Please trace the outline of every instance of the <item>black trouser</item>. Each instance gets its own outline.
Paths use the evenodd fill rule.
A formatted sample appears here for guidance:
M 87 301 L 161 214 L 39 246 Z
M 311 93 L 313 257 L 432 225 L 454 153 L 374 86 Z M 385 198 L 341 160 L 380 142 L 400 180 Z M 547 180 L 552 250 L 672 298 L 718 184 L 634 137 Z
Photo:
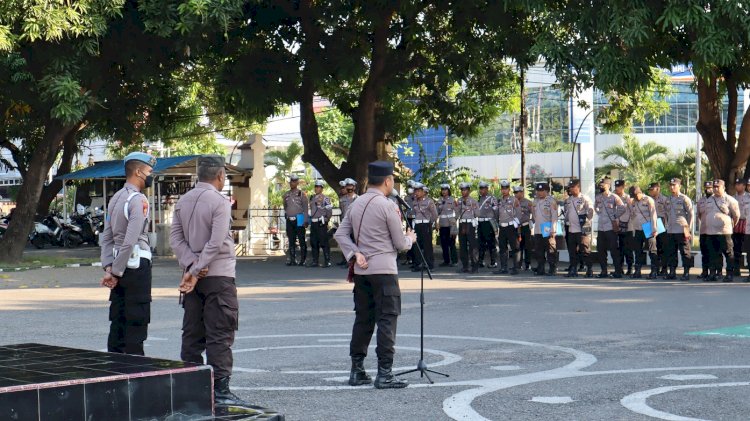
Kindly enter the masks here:
M 628 267 L 632 266 L 634 262 L 634 252 L 632 249 L 632 245 L 633 231 L 623 231 L 621 230 L 618 234 L 618 247 L 621 252 L 621 266 L 627 263 Z
M 478 247 L 476 235 L 476 227 L 471 223 L 466 222 L 459 224 L 459 239 L 460 257 L 463 269 L 467 269 L 476 267 L 478 263 Z
M 702 269 L 705 273 L 710 267 L 710 256 L 708 234 L 699 234 L 699 248 L 701 253 L 701 257 Z
M 432 224 L 428 223 L 420 223 L 415 225 L 415 232 L 417 236 L 417 244 L 422 250 L 428 267 L 432 269 L 434 266 L 434 256 L 432 232 Z M 420 254 L 415 250 L 413 267 L 421 267 L 422 263 Z
M 531 259 L 533 252 L 533 244 L 531 230 L 529 224 L 520 226 L 521 234 L 521 239 L 519 245 L 519 251 L 524 255 L 519 257 L 519 260 L 523 260 L 523 261 L 527 266 L 531 266 Z
M 744 234 L 731 234 L 731 238 L 733 245 L 733 255 L 734 263 L 733 267 L 736 272 L 738 272 L 742 265 L 742 257 L 744 241 Z
M 184 309 L 181 359 L 184 361 L 202 364 L 203 360 L 201 355 L 205 350 L 208 364 L 213 368 L 215 380 L 232 376 L 233 358 L 231 347 L 234 343 L 235 333 L 238 329 L 239 310 L 235 280 L 229 277 L 208 276 L 199 280 L 193 292 L 186 294 L 184 301 Z
M 631 248 L 634 252 L 635 256 L 635 263 L 638 268 L 646 265 L 646 249 L 651 259 L 652 270 L 659 270 L 655 263 L 657 258 L 656 255 L 657 251 L 656 238 L 652 236 L 651 238 L 646 239 L 643 230 L 636 230 L 633 235 Z
M 311 236 L 312 256 L 312 263 L 317 264 L 318 262 L 320 249 L 322 248 L 324 258 L 326 263 L 330 262 L 330 243 L 328 233 L 328 226 L 326 223 L 316 222 L 312 222 L 310 236 Z
M 144 355 L 143 344 L 147 337 L 148 326 L 150 318 L 151 286 L 152 282 L 151 261 L 141 257 L 139 269 L 125 269 L 122 277 L 118 279 L 118 284 L 110 291 L 110 309 L 109 313 L 110 327 L 107 345 L 108 352 Z
M 485 252 L 489 251 L 490 257 L 490 261 L 493 265 L 496 261 L 496 242 L 495 233 L 491 222 L 487 221 L 479 222 L 478 229 L 479 253 L 479 261 L 484 263 Z
M 350 357 L 365 358 L 376 324 L 378 329 L 376 353 L 379 363 L 392 363 L 395 352 L 395 343 L 397 328 L 397 319 L 401 312 L 401 294 L 397 274 L 377 274 L 375 275 L 355 275 L 353 293 L 355 317 L 350 345 Z
M 616 274 L 622 274 L 622 261 L 620 251 L 618 247 L 618 236 L 616 232 L 609 230 L 611 231 L 599 231 L 597 237 L 597 242 L 598 258 L 601 268 L 602 273 L 608 273 L 607 256 L 608 252 L 611 254 L 615 269 Z
M 657 235 L 656 239 L 657 243 L 657 253 L 658 265 L 662 268 L 666 268 L 668 263 L 667 252 L 667 248 L 668 234 L 665 232 Z
M 693 266 L 690 244 L 686 240 L 684 233 L 667 233 L 667 240 L 665 244 L 665 254 L 667 266 L 672 267 L 677 267 L 678 262 L 677 258 L 678 250 L 681 257 L 683 268 L 689 268 Z
M 545 263 L 549 263 L 550 267 L 556 267 L 557 263 L 557 255 L 556 240 L 554 235 L 545 238 L 540 234 L 534 234 L 534 248 L 536 255 L 538 271 L 545 271 Z
M 518 234 L 518 230 L 512 224 L 507 226 L 499 228 L 498 240 L 499 250 L 499 256 L 502 269 L 503 268 L 508 268 L 509 249 L 513 268 L 519 268 L 519 260 L 518 251 L 519 247 Z
M 708 246 L 710 257 L 709 267 L 717 271 L 717 273 L 721 273 L 723 267 L 722 256 L 726 261 L 727 275 L 733 274 L 734 265 L 734 261 L 732 235 L 727 234 L 725 235 L 708 235 Z
M 286 225 L 286 229 L 288 241 L 288 254 L 292 263 L 296 263 L 296 246 L 298 241 L 301 254 L 301 258 L 300 262 L 304 263 L 306 259 L 307 249 L 305 234 L 306 231 L 304 226 L 297 226 L 297 221 L 293 220 L 287 219 Z
M 582 262 L 589 267 L 591 266 L 590 253 L 591 236 L 580 232 L 574 233 L 569 232 L 566 239 L 570 261 L 570 267 L 577 272 L 579 264 Z
M 456 245 L 456 235 L 451 235 L 451 227 L 440 227 L 439 231 L 440 243 L 441 244 L 443 261 L 446 264 L 456 264 L 458 260 Z

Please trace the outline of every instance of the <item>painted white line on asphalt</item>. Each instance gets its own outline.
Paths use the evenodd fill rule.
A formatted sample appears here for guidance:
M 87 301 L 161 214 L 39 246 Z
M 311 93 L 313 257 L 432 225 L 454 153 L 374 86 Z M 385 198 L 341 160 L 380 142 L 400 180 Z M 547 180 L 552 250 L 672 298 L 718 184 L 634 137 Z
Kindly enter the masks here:
M 572 398 L 568 396 L 563 397 L 534 397 L 529 401 L 533 402 L 551 404 L 565 404 L 575 402 Z
M 621 404 L 625 407 L 634 412 L 654 418 L 670 421 L 706 421 L 698 418 L 685 417 L 657 410 L 649 406 L 646 401 L 649 397 L 674 391 L 690 389 L 709 388 L 727 387 L 750 386 L 750 382 L 732 382 L 730 383 L 696 384 L 692 385 L 670 386 L 662 387 L 634 393 L 621 399 Z
M 514 365 L 502 365 L 498 366 L 492 366 L 491 368 L 492 370 L 503 371 L 513 371 L 520 370 L 523 368 L 522 367 Z
M 350 342 L 350 339 L 345 339 L 341 338 L 343 339 L 318 339 L 318 342 L 324 343 L 325 342 L 332 342 L 341 343 Z
M 147 341 L 166 341 L 170 340 L 168 338 L 156 337 L 149 336 L 147 339 Z
M 694 380 L 712 380 L 717 379 L 717 376 L 708 374 L 681 375 L 677 374 L 672 374 L 659 377 L 662 379 L 669 380 L 681 381 Z
M 231 369 L 235 372 L 254 373 L 263 373 L 268 372 L 268 370 L 256 369 L 248 368 L 236 367 L 236 366 Z

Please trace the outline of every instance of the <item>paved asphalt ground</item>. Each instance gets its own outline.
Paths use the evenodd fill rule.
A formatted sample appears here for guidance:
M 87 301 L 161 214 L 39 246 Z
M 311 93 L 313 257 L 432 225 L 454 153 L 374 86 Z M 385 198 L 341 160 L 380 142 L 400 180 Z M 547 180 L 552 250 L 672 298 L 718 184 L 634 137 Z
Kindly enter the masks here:
M 414 374 L 407 376 L 413 385 L 403 390 L 380 391 L 367 386 L 352 388 L 345 384 L 349 366 L 348 340 L 353 318 L 351 286 L 344 282 L 345 271 L 339 268 L 313 269 L 284 266 L 281 259 L 248 258 L 238 262 L 241 321 L 235 348 L 234 390 L 248 400 L 282 411 L 289 420 L 664 420 L 750 420 L 750 339 L 723 335 L 689 335 L 685 333 L 750 324 L 750 284 L 705 284 L 700 282 L 634 281 L 494 276 L 486 272 L 464 278 L 448 270 L 437 270 L 433 281 L 426 281 L 426 361 L 431 368 L 451 374 L 448 379 L 433 375 L 434 385 Z M 92 349 L 105 348 L 107 329 L 107 290 L 96 285 L 102 269 L 89 267 L 39 270 L 0 274 L 0 344 L 36 342 Z M 180 273 L 173 259 L 158 259 L 154 266 L 154 299 L 147 352 L 151 356 L 179 359 L 181 316 L 176 287 Z M 403 312 L 399 321 L 396 366 L 406 369 L 414 367 L 419 357 L 419 278 L 409 271 L 401 274 Z M 365 364 L 375 370 L 374 348 Z M 731 331 L 741 336 L 750 329 L 740 328 Z

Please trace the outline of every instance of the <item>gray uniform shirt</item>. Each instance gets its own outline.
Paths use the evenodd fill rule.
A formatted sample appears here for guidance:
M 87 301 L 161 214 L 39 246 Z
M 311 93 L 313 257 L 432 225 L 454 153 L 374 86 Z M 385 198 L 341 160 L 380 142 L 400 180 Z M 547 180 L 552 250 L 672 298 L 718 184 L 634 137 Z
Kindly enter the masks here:
M 532 201 L 524 197 L 519 200 L 519 220 L 522 225 L 530 222 L 531 218 L 532 207 L 533 205 Z
M 464 198 L 462 197 L 458 199 L 458 217 L 459 223 L 475 222 L 475 218 L 477 217 L 477 213 L 479 206 L 478 202 L 474 198 L 470 197 Z
M 196 275 L 204 268 L 208 268 L 207 276 L 235 277 L 235 266 L 236 260 L 234 243 L 230 231 L 232 222 L 231 215 L 231 204 L 227 197 L 219 192 L 212 184 L 198 182 L 195 187 L 180 198 L 175 207 L 170 237 L 170 244 L 177 258 L 180 265 L 184 270 Z
M 623 193 L 622 195 L 618 195 L 618 196 L 621 200 L 625 209 L 625 210 L 622 215 L 618 218 L 620 222 L 626 224 L 630 221 L 631 215 L 628 208 L 628 205 L 630 197 L 628 194 Z
M 699 235 L 707 234 L 706 208 L 708 204 L 709 197 L 702 196 L 696 203 L 696 207 L 697 215 L 699 226 Z M 740 206 L 740 212 L 742 212 L 742 208 Z
M 613 225 L 626 210 L 623 202 L 618 196 L 611 192 L 607 195 L 599 194 L 596 196 L 594 208 L 599 217 L 598 224 L 598 231 L 602 232 L 613 231 Z
M 497 199 L 497 203 L 498 221 L 502 224 L 511 224 L 514 220 L 518 218 L 518 214 L 520 210 L 518 201 L 513 195 L 509 195 L 506 197 L 501 196 Z
M 342 220 L 345 215 L 347 210 L 355 200 L 358 196 L 355 194 L 350 195 L 346 194 L 348 195 L 344 195 L 339 198 L 339 206 L 341 210 L 340 220 L 341 218 Z
M 704 208 L 706 227 L 706 234 L 711 235 L 728 235 L 732 234 L 734 226 L 739 221 L 740 212 L 737 200 L 725 193 L 722 197 L 714 195 L 707 198 Z
M 750 194 L 746 192 L 743 194 L 739 194 L 735 195 L 735 199 L 737 200 L 740 211 L 740 219 L 746 219 L 744 220 L 750 219 Z M 745 226 L 745 230 L 744 234 L 750 234 L 750 228 L 747 223 Z
M 558 216 L 558 207 L 556 199 L 550 195 L 549 195 L 543 199 L 535 198 L 532 207 L 532 214 L 534 221 L 534 226 L 533 235 L 542 235 L 542 229 L 541 225 L 548 222 L 552 222 L 550 236 L 553 237 L 556 235 L 556 228 Z
M 665 196 L 658 194 L 656 198 L 651 197 L 655 203 L 657 215 L 658 218 L 667 219 L 667 208 L 669 203 L 669 199 Z
M 497 202 L 494 196 L 489 195 L 485 196 L 480 196 L 478 201 L 479 207 L 477 215 L 478 218 L 482 218 L 497 219 Z
M 147 232 L 149 209 L 149 204 L 146 196 L 141 193 L 137 187 L 127 182 L 123 188 L 114 194 L 108 205 L 108 211 L 101 242 L 101 260 L 103 267 L 111 266 L 111 272 L 114 276 L 121 277 L 126 269 L 128 260 L 135 245 L 144 250 L 150 250 Z M 125 211 L 126 202 L 128 207 L 127 217 Z M 114 250 L 117 250 L 117 258 L 114 257 Z
M 652 231 L 655 233 L 657 226 L 657 216 L 655 203 L 653 199 L 647 195 L 643 195 L 642 199 L 639 201 L 634 198 L 628 206 L 631 216 L 631 227 L 636 231 L 643 231 L 643 224 L 650 222 Z
M 564 208 L 565 216 L 568 226 L 568 233 L 581 233 L 584 227 L 590 226 L 594 211 L 592 201 L 582 193 L 577 196 L 569 196 L 564 203 Z M 579 216 L 586 216 L 586 221 L 583 227 L 581 226 Z
M 425 196 L 424 198 L 420 199 L 415 199 L 412 205 L 415 213 L 415 219 L 422 221 L 429 221 L 430 224 L 434 224 L 437 220 L 438 215 L 436 207 L 434 201 L 430 198 Z
M 283 196 L 283 204 L 286 217 L 295 217 L 301 213 L 307 215 L 309 205 L 307 196 L 299 189 L 294 189 L 286 192 Z
M 411 248 L 413 242 L 404 233 L 402 223 L 401 214 L 396 203 L 384 196 L 378 189 L 370 188 L 351 207 L 342 221 L 334 236 L 348 261 L 358 252 L 362 253 L 368 261 L 368 269 L 362 269 L 355 263 L 354 268 L 355 274 L 362 275 L 385 274 L 398 274 L 397 261 L 397 254 L 399 250 L 407 250 Z M 350 237 L 351 233 L 355 238 L 354 242 Z
M 310 213 L 311 221 L 316 222 L 321 218 L 325 218 L 325 222 L 329 221 L 332 215 L 333 206 L 330 198 L 326 196 L 322 193 L 314 196 L 310 202 Z
M 458 216 L 457 211 L 457 201 L 451 196 L 446 197 L 441 197 L 436 203 L 437 210 L 439 215 L 439 227 L 450 227 L 455 225 Z
M 685 195 L 680 193 L 676 196 L 671 196 L 667 198 L 668 202 L 666 206 L 667 216 L 667 233 L 674 234 L 684 233 L 689 230 L 692 225 L 693 213 L 693 205 L 691 200 Z

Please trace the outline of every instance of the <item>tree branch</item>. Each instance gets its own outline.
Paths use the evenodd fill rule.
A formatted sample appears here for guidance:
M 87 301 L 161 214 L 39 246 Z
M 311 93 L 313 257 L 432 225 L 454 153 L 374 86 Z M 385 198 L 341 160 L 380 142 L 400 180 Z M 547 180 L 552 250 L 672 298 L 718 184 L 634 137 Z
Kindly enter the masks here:
M 728 98 L 728 115 L 726 124 L 727 128 L 726 132 L 727 136 L 728 147 L 731 149 L 735 148 L 737 141 L 736 133 L 738 106 L 738 97 L 737 84 L 730 74 L 725 74 L 724 77 Z

